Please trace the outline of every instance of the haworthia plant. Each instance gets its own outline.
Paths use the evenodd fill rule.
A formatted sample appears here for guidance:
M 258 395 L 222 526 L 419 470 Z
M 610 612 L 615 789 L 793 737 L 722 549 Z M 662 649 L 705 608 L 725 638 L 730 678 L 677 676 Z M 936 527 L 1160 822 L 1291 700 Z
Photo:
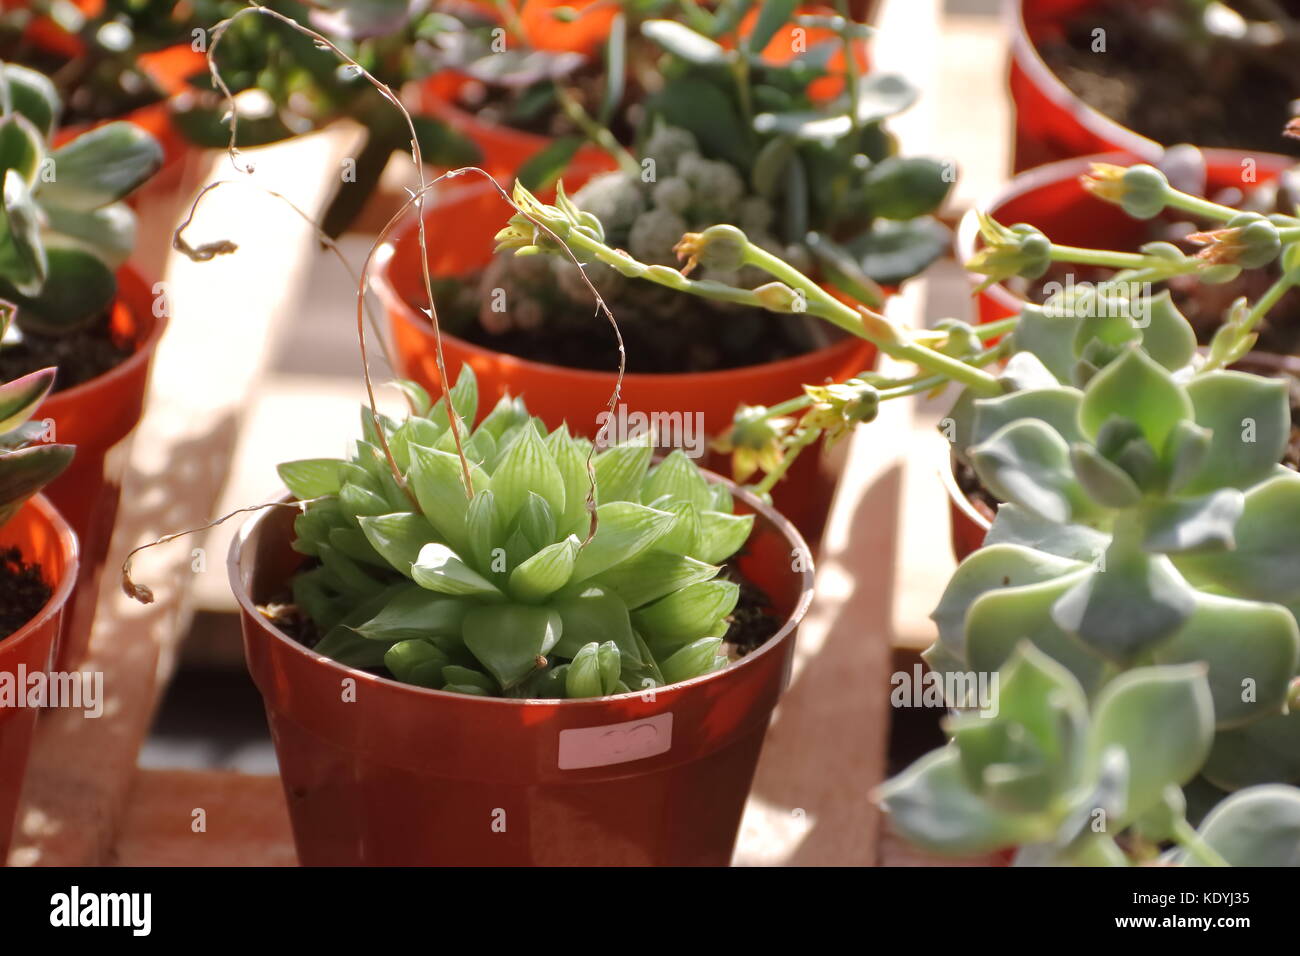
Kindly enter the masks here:
M 293 579 L 294 600 L 323 636 L 314 649 L 352 667 L 384 668 L 400 681 L 459 693 L 515 697 L 578 698 L 646 690 L 702 675 L 727 665 L 721 646 L 740 593 L 738 584 L 719 577 L 720 564 L 736 553 L 751 533 L 753 515 L 735 515 L 728 487 L 711 482 L 678 450 L 655 465 L 648 442 L 618 445 L 594 455 L 597 532 L 589 538 L 587 440 L 573 437 L 564 426 L 548 432 L 519 399 L 503 398 L 474 430 L 478 389 L 472 371 L 465 366 L 451 392 L 473 489 L 469 495 L 444 403 L 431 404 L 416 386 L 417 413 L 398 423 L 381 417 L 381 427 L 406 488 L 399 485 L 386 459 L 368 409 L 362 411 L 365 435 L 350 458 L 288 462 L 278 470 L 293 495 L 310 502 L 295 524 L 295 548 L 319 562 Z
M 34 70 L 12 64 L 0 64 L 0 194 L 4 213 L 0 217 L 0 295 L 18 305 L 17 328 L 52 335 L 75 329 L 103 313 L 117 293 L 114 270 L 126 260 L 135 243 L 135 215 L 123 199 L 155 173 L 162 163 L 162 148 L 145 130 L 126 122 L 111 122 L 83 133 L 55 148 L 50 143 L 63 108 L 51 80 Z

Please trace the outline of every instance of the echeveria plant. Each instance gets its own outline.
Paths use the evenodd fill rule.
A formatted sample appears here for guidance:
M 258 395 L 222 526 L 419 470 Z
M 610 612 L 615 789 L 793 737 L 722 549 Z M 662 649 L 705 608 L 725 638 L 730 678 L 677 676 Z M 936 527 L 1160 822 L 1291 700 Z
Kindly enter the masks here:
M 466 366 L 450 392 L 467 463 L 462 463 L 442 399 L 433 407 L 418 388 L 408 386 L 416 411 L 401 423 L 380 418 L 386 442 L 381 443 L 369 410 L 362 410 L 366 433 L 350 459 L 294 461 L 279 467 L 284 483 L 308 506 L 296 522 L 294 547 L 320 563 L 294 577 L 294 600 L 322 636 L 315 649 L 353 667 L 384 667 L 400 681 L 468 694 L 550 698 L 599 696 L 656 687 L 708 673 L 728 663 L 721 649 L 740 586 L 719 576 L 720 566 L 744 544 L 754 517 L 735 515 L 727 486 L 708 482 L 690 459 L 677 451 L 653 465 L 648 442 L 619 445 L 594 455 L 596 533 L 592 537 L 587 458 L 592 446 L 561 427 L 548 433 L 518 399 L 503 398 L 473 431 L 478 396 L 474 376 Z
M 135 240 L 135 214 L 122 200 L 157 171 L 162 161 L 162 149 L 148 133 L 127 122 L 111 122 L 83 133 L 54 149 L 50 144 L 62 106 L 51 80 L 25 67 L 7 64 L 0 67 L 0 175 L 3 181 L 3 216 L 0 222 L 0 294 L 18 305 L 17 328 L 53 334 L 79 327 L 103 313 L 116 295 L 115 269 L 127 259 Z
M 55 368 L 46 368 L 0 385 L 0 526 L 8 521 L 30 497 L 61 474 L 71 462 L 75 451 L 72 446 L 41 441 L 45 430 L 44 423 L 31 421 L 33 415 L 52 387 L 56 372 Z M 13 305 L 0 302 L 0 338 L 4 334 L 14 314 Z

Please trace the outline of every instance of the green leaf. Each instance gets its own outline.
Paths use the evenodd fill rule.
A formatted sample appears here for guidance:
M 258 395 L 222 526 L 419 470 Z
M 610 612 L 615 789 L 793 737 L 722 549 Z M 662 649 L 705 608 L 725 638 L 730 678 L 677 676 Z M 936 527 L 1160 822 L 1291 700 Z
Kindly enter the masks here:
M 700 530 L 697 547 L 688 554 L 708 564 L 720 564 L 739 551 L 751 534 L 754 522 L 754 515 L 735 515 L 706 510 L 700 513 Z
M 556 541 L 556 524 L 550 508 L 545 499 L 529 490 L 524 505 L 520 510 L 516 519 L 516 527 L 530 548 L 535 552 Z
M 23 295 L 16 290 L 9 297 L 20 306 L 19 323 L 26 330 L 47 334 L 61 334 L 101 316 L 112 305 L 117 289 L 116 279 L 112 270 L 96 255 L 76 247 L 48 244 L 46 250 L 48 276 L 40 293 L 33 296 Z
M 1076 317 L 1055 314 L 1037 305 L 1025 303 L 1021 308 L 1014 336 L 1014 345 L 1018 354 L 1027 353 L 1035 355 L 1059 382 L 1068 382 L 1072 380 L 1072 373 L 1077 360 L 1074 342 L 1080 323 Z
M 34 186 L 45 154 L 43 142 L 39 132 L 27 117 L 14 113 L 0 118 L 0 170 L 14 170 L 29 188 Z
M 0 526 L 9 520 L 19 509 L 25 501 L 64 471 L 72 461 L 75 449 L 71 445 L 49 444 L 39 444 L 12 451 L 0 453 Z
M 670 501 L 667 495 L 652 503 L 653 506 L 674 515 L 676 519 L 671 529 L 652 546 L 653 549 L 676 554 L 693 554 L 701 536 L 701 523 L 699 513 L 689 501 Z
M 422 547 L 411 569 L 411 576 L 419 586 L 444 594 L 454 595 L 500 597 L 500 591 L 491 583 L 467 565 L 446 545 L 438 543 L 429 543 Z
M 951 856 L 969 856 L 1019 844 L 1035 842 L 1051 834 L 1051 823 L 1033 815 L 1006 813 L 994 809 L 969 789 L 964 779 L 958 749 L 950 746 L 932 752 L 919 760 L 901 774 L 885 782 L 877 791 L 876 798 L 888 815 L 891 827 L 910 843 L 925 850 Z
M 8 87 L 9 100 L 14 110 L 27 118 L 46 142 L 53 136 L 62 106 L 56 87 L 48 77 L 36 70 L 14 63 L 7 63 L 2 66 L 3 80 Z
M 0 276 L 23 295 L 33 296 L 39 295 L 48 276 L 49 265 L 41 237 L 42 216 L 22 176 L 15 169 L 4 172 L 3 185 L 3 219 L 0 223 Z
M 1167 499 L 1154 504 L 1143 512 L 1145 531 L 1142 546 L 1149 551 L 1171 554 L 1204 551 L 1226 551 L 1235 548 L 1234 528 L 1244 509 L 1245 496 L 1236 489 L 1226 488 L 1197 498 Z
M 543 548 L 519 565 L 511 572 L 508 586 L 510 594 L 518 600 L 527 603 L 540 601 L 562 588 L 570 578 L 581 543 L 575 535 L 569 535 L 566 539 Z
M 1285 715 L 1278 715 L 1255 721 L 1240 727 L 1220 731 L 1215 738 L 1213 748 L 1202 772 L 1206 779 L 1221 789 L 1233 790 L 1264 783 L 1300 783 L 1300 748 L 1295 744 L 1300 738 L 1300 708 Z
M 1228 486 L 1246 489 L 1267 477 L 1281 458 L 1289 439 L 1291 426 L 1287 385 L 1284 380 L 1267 378 L 1231 371 L 1216 371 L 1197 376 L 1188 383 L 1187 392 L 1193 405 L 1195 422 L 1211 432 L 1210 449 L 1200 470 L 1184 489 L 1187 494 L 1198 494 Z
M 628 25 L 626 14 L 620 10 L 611 21 L 608 39 L 604 45 L 605 67 L 605 84 L 598 116 L 601 123 L 607 127 L 622 101 L 628 69 L 627 64 Z
M 435 532 L 432 526 L 423 515 L 409 512 L 371 516 L 359 516 L 358 521 L 362 531 L 375 550 L 397 571 L 407 576 L 412 576 L 411 567 L 420 556 L 423 548 L 434 540 Z
M 550 605 L 560 616 L 563 623 L 562 637 L 553 650 L 557 656 L 573 658 L 583 645 L 593 642 L 613 641 L 623 652 L 631 662 L 639 664 L 650 658 L 648 653 L 643 655 L 633 633 L 626 605 L 614 595 L 595 588 L 588 588 L 582 594 L 556 600 Z
M 717 652 L 721 645 L 721 639 L 713 637 L 704 637 L 677 650 L 660 664 L 664 679 L 669 685 L 697 677 L 714 670 Z
M 1092 500 L 1106 507 L 1120 509 L 1132 507 L 1140 502 L 1143 494 L 1136 483 L 1122 468 L 1103 457 L 1090 445 L 1081 442 L 1070 445 L 1070 459 L 1079 482 Z
M 580 551 L 571 581 L 581 582 L 643 552 L 670 530 L 676 519 L 674 515 L 628 501 L 621 501 L 600 505 L 597 510 L 599 524 L 596 534 Z
M 1104 569 L 1094 568 L 1057 601 L 1052 610 L 1053 621 L 1064 631 L 1076 637 L 1098 654 L 1121 665 L 1129 665 L 1139 656 L 1152 650 L 1175 633 L 1191 614 L 1195 606 L 1195 593 L 1166 557 L 1112 544 L 1105 556 Z
M 126 197 L 156 173 L 163 163 L 163 150 L 152 136 L 140 127 L 128 122 L 112 122 L 91 129 L 53 151 L 54 180 L 42 184 L 42 197 L 49 202 L 71 209 L 82 210 L 96 209 Z
M 1087 435 L 1095 439 L 1103 426 L 1113 418 L 1133 420 L 1154 448 L 1161 449 L 1178 422 L 1193 417 L 1193 406 L 1187 392 L 1171 379 L 1169 372 L 1135 346 L 1130 348 L 1095 375 L 1086 388 L 1080 411 L 1080 424 Z
M 489 488 L 477 492 L 466 513 L 465 522 L 465 536 L 470 555 L 476 568 L 484 575 L 492 574 L 493 550 L 503 538 L 504 528 L 495 505 L 495 497 Z
M 1004 503 L 999 507 L 991 528 L 985 538 L 985 545 L 1002 544 L 1015 544 L 1074 560 L 1091 562 L 1104 553 L 1110 540 L 1108 535 L 1083 525 L 1064 525 L 1044 519 L 1011 503 Z
M 732 613 L 739 599 L 739 585 L 725 580 L 712 580 L 685 587 L 633 612 L 632 617 L 633 627 L 644 637 L 657 659 L 661 659 L 685 645 L 714 632 L 717 622 Z
M 277 466 L 277 474 L 288 489 L 297 499 L 304 500 L 324 496 L 338 494 L 341 488 L 340 460 L 322 458 L 298 460 L 282 463 Z
M 562 176 L 580 147 L 584 144 L 585 140 L 579 136 L 563 136 L 552 140 L 520 166 L 516 174 L 516 180 L 532 191 L 540 190 L 552 185 Z
M 1231 866 L 1282 867 L 1300 867 L 1300 792 L 1294 788 L 1274 785 L 1255 787 L 1232 795 L 1213 809 L 1199 828 L 1200 837 Z M 1177 862 L 1186 865 L 1199 865 L 1193 854 L 1184 849 L 1177 852 Z
M 1242 512 L 1234 527 L 1234 550 L 1177 556 L 1176 565 L 1194 581 L 1210 583 L 1240 597 L 1288 604 L 1300 598 L 1300 541 L 1294 531 L 1300 524 L 1300 476 L 1287 471 L 1247 491 Z
M 444 685 L 443 669 L 451 660 L 443 650 L 431 643 L 421 640 L 405 640 L 394 644 L 384 655 L 384 664 L 397 680 L 414 685 L 437 689 Z
M 745 44 L 748 51 L 755 55 L 761 54 L 781 27 L 790 22 L 798 4 L 798 0 L 762 0 L 758 16 L 751 31 L 745 39 Z
M 718 574 L 718 567 L 691 557 L 654 550 L 649 550 L 591 578 L 590 583 L 597 585 L 618 596 L 627 608 L 635 609 L 689 585 L 710 580 Z
M 430 641 L 450 652 L 461 645 L 462 622 L 470 606 L 463 601 L 433 593 L 416 585 L 406 585 L 393 594 L 373 616 L 352 628 L 359 635 L 369 640 L 391 643 L 407 640 Z
M 0 438 L 29 420 L 48 394 L 55 380 L 57 369 L 51 367 L 32 372 L 0 385 Z
M 644 483 L 640 500 L 648 504 L 665 495 L 669 496 L 673 501 L 687 501 L 700 511 L 710 508 L 712 503 L 708 483 L 694 463 L 679 449 L 674 451 L 655 467 Z
M 544 660 L 561 636 L 562 623 L 559 615 L 550 609 L 515 605 L 503 605 L 491 607 L 477 607 L 467 613 L 463 627 L 465 644 L 478 660 L 506 691 L 511 689 L 539 669 L 539 659 Z
M 974 402 L 975 412 L 971 444 L 977 444 L 984 441 L 999 429 L 1020 419 L 1031 418 L 1041 420 L 1062 436 L 1071 445 L 1084 439 L 1078 424 L 1079 409 L 1082 402 L 1082 391 L 1062 386 L 1037 388 L 1012 392 L 995 398 L 979 399 Z
M 470 365 L 462 364 L 455 383 L 450 390 L 453 410 L 465 422 L 473 422 L 477 414 L 478 394 L 476 375 Z M 440 427 L 447 426 L 448 422 L 445 399 L 439 398 L 427 417 Z
M 443 539 L 456 546 L 464 542 L 465 515 L 469 505 L 469 499 L 465 489 L 461 463 L 455 455 L 411 443 L 409 449 L 411 460 L 408 481 L 422 512 Z M 481 469 L 472 466 L 471 477 L 476 491 L 487 487 L 488 479 Z
M 1237 726 L 1282 712 L 1292 677 L 1300 666 L 1300 637 L 1295 620 L 1286 607 L 1197 592 L 1195 610 L 1175 637 L 1155 650 L 1153 657 L 1157 664 L 1203 663 L 1208 666 L 1208 682 L 1213 700 L 1216 725 L 1221 728 Z
M 1085 496 L 1074 474 L 1068 446 L 1063 438 L 1046 423 L 1031 419 L 1017 420 L 997 431 L 985 441 L 969 450 L 970 461 L 987 489 L 1002 500 L 1014 502 L 1048 520 L 1063 523 L 1088 512 Z
M 136 221 L 134 212 L 124 203 L 116 203 L 94 210 L 71 210 L 52 204 L 44 204 L 43 209 L 48 230 L 88 246 L 110 265 L 116 268 L 125 264 L 136 244 Z
M 643 501 L 641 489 L 649 468 L 653 452 L 647 436 L 634 441 L 625 442 L 600 452 L 594 459 L 598 500 L 600 504 L 616 501 Z
M 856 258 L 863 273 L 881 285 L 896 285 L 919 273 L 947 252 L 951 244 L 951 235 L 946 226 L 932 218 L 923 216 L 908 221 L 878 220 L 866 231 L 844 244 Z
M 701 78 L 686 76 L 677 79 L 649 98 L 646 107 L 651 116 L 659 115 L 666 124 L 685 129 L 693 134 L 705 154 L 722 158 L 743 171 L 748 169 L 753 157 L 749 149 L 750 135 L 743 125 L 729 96 L 713 84 Z
M 1170 371 L 1176 371 L 1185 367 L 1192 361 L 1197 344 L 1193 327 L 1174 305 L 1170 291 L 1166 289 L 1144 300 L 1146 326 L 1142 330 L 1142 347 L 1153 359 Z
M 1142 668 L 1121 674 L 1106 686 L 1096 702 L 1089 739 L 1089 750 L 1095 767 L 1109 747 L 1116 746 L 1128 755 L 1129 771 L 1125 819 L 1129 821 L 1157 803 L 1168 784 L 1183 785 L 1197 773 L 1209 752 L 1214 735 L 1213 703 L 1203 666 L 1189 665 L 1152 668 Z
M 547 503 L 553 515 L 563 513 L 566 505 L 566 493 L 564 480 L 549 449 L 533 427 L 525 426 L 498 463 L 490 482 L 502 520 L 509 525 L 526 502 L 530 493 L 540 495 Z
M 934 212 L 945 201 L 954 180 L 950 175 L 951 164 L 929 158 L 890 156 L 871 166 L 861 180 L 861 188 L 873 214 L 886 219 L 904 221 Z
M 730 57 L 726 50 L 717 43 L 680 22 L 662 19 L 652 19 L 641 23 L 641 33 L 669 53 L 697 66 L 714 66 L 727 64 Z

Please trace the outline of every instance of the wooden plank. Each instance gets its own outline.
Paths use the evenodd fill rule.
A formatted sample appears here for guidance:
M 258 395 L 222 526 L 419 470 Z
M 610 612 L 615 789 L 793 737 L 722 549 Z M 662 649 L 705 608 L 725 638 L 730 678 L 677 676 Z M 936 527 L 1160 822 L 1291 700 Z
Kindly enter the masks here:
M 109 569 L 132 547 L 173 531 L 205 524 L 225 481 L 243 412 L 287 312 L 300 292 L 313 234 L 295 214 L 273 199 L 243 185 L 223 188 L 206 200 L 187 238 L 194 244 L 227 238 L 240 244 L 240 252 L 200 264 L 171 253 L 162 270 L 173 323 L 158 350 L 146 411 L 133 446 Z M 144 608 L 122 595 L 115 573 L 106 573 L 86 670 L 102 673 L 106 709 L 99 719 L 85 719 L 80 711 L 50 711 L 40 721 L 10 863 L 36 865 L 75 865 L 100 863 L 111 845 L 127 799 L 139 749 L 171 670 L 177 642 L 188 627 L 188 592 L 196 574 L 224 575 L 224 556 L 202 551 L 203 540 L 188 538 L 143 554 L 137 562 L 137 576 L 155 590 L 157 602 Z M 339 161 L 355 147 L 357 128 L 341 127 L 244 154 L 258 165 L 253 181 L 280 192 L 310 213 L 318 213 L 338 182 Z M 173 225 L 188 207 L 192 190 L 145 198 L 140 255 L 155 256 L 169 243 Z M 239 177 L 223 154 L 207 154 L 206 179 Z

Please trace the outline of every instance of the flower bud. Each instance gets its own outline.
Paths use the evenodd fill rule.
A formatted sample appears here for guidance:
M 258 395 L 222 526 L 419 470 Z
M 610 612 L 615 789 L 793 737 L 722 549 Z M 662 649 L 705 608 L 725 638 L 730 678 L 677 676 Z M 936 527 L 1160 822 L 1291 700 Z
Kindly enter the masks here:
M 1214 264 L 1232 264 L 1247 268 L 1258 268 L 1268 264 L 1281 252 L 1282 245 L 1277 226 L 1268 219 L 1257 213 L 1242 213 L 1232 218 L 1224 228 L 1191 234 L 1188 239 L 1206 246 L 1196 254 L 1198 258 Z
M 1033 279 L 1043 276 L 1051 262 L 1051 242 L 1035 227 L 1023 223 L 1006 228 L 985 214 L 979 213 L 982 238 L 985 244 L 966 265 L 967 269 L 987 276 L 986 286 L 1014 276 Z
M 775 281 L 763 285 L 753 290 L 763 307 L 769 311 L 793 314 L 807 312 L 806 298 L 800 293 L 783 283 Z
M 749 243 L 745 233 L 735 226 L 722 224 L 712 226 L 699 233 L 687 233 L 673 248 L 679 259 L 686 260 L 684 272 L 688 272 L 701 264 L 705 269 L 733 273 L 746 264 L 745 259 Z
M 1138 219 L 1151 219 L 1165 209 L 1170 189 L 1167 178 L 1156 168 L 1147 164 L 1141 164 L 1126 168 L 1111 164 L 1093 163 L 1089 172 L 1079 179 L 1084 189 L 1101 199 L 1120 205 L 1128 215 Z

